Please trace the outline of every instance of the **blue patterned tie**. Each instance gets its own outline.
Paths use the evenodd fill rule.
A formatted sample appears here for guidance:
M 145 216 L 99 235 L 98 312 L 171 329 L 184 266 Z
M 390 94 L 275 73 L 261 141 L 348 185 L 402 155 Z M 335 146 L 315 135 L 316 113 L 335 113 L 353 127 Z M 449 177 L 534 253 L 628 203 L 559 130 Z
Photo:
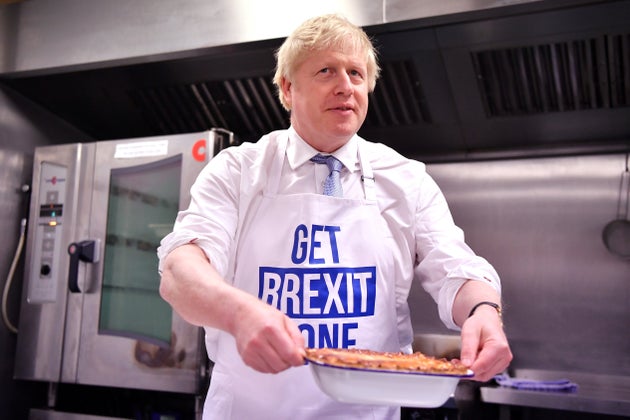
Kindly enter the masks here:
M 337 159 L 331 155 L 326 156 L 318 154 L 310 159 L 313 162 L 327 165 L 330 171 L 330 173 L 326 179 L 324 185 L 323 194 L 331 196 L 342 197 L 343 193 L 342 187 L 340 181 L 340 171 L 342 167 L 342 163 Z

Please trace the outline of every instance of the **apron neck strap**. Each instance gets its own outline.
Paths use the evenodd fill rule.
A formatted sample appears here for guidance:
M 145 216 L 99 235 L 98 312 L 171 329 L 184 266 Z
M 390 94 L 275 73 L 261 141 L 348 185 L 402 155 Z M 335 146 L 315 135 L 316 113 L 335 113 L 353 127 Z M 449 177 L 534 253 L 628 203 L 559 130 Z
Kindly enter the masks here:
M 376 202 L 376 192 L 374 175 L 372 171 L 372 168 L 367 158 L 362 152 L 365 148 L 365 141 L 361 139 L 358 139 L 358 154 L 361 172 L 362 172 L 361 179 L 363 186 L 366 200 L 370 202 Z

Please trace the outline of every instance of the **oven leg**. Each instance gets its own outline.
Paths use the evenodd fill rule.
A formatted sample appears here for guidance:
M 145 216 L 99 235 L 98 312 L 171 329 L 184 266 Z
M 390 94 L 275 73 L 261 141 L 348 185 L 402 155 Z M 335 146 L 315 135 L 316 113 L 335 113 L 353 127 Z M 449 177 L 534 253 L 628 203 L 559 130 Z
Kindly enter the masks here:
M 47 404 L 48 408 L 54 408 L 56 405 L 57 397 L 57 393 L 58 383 L 54 382 L 49 382 L 48 385 L 47 400 Z
M 202 420 L 203 412 L 204 401 L 204 397 L 196 394 L 195 399 L 195 420 Z

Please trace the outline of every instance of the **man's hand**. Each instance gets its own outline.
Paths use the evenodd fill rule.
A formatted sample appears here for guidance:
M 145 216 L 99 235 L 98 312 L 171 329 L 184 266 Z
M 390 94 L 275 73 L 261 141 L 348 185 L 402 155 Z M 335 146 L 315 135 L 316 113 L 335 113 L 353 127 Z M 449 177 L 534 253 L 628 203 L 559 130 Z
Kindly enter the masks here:
M 245 364 L 258 371 L 265 373 L 277 373 L 294 366 L 300 366 L 304 364 L 304 339 L 294 322 L 283 313 L 252 296 L 243 296 L 234 314 L 234 320 L 230 329 L 235 338 L 238 350 Z
M 474 373 L 474 379 L 480 381 L 488 381 L 495 375 L 505 370 L 509 365 L 513 357 L 503 330 L 501 318 L 494 308 L 486 305 L 477 308 L 473 315 L 464 321 L 461 332 L 461 339 L 462 343 L 461 354 L 462 363 L 470 368 Z

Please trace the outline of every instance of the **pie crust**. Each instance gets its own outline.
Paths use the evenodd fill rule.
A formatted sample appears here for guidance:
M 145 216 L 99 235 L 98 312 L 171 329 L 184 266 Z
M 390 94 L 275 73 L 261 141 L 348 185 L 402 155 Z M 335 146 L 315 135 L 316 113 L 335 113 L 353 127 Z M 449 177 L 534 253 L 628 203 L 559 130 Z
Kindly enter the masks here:
M 448 375 L 468 375 L 469 371 L 458 359 L 448 360 L 443 358 L 439 359 L 416 352 L 411 354 L 388 352 L 381 352 L 363 349 L 350 349 L 322 348 L 318 349 L 306 348 L 306 359 L 311 361 L 339 367 L 345 367 L 361 369 L 395 371 L 420 372 L 424 373 Z

